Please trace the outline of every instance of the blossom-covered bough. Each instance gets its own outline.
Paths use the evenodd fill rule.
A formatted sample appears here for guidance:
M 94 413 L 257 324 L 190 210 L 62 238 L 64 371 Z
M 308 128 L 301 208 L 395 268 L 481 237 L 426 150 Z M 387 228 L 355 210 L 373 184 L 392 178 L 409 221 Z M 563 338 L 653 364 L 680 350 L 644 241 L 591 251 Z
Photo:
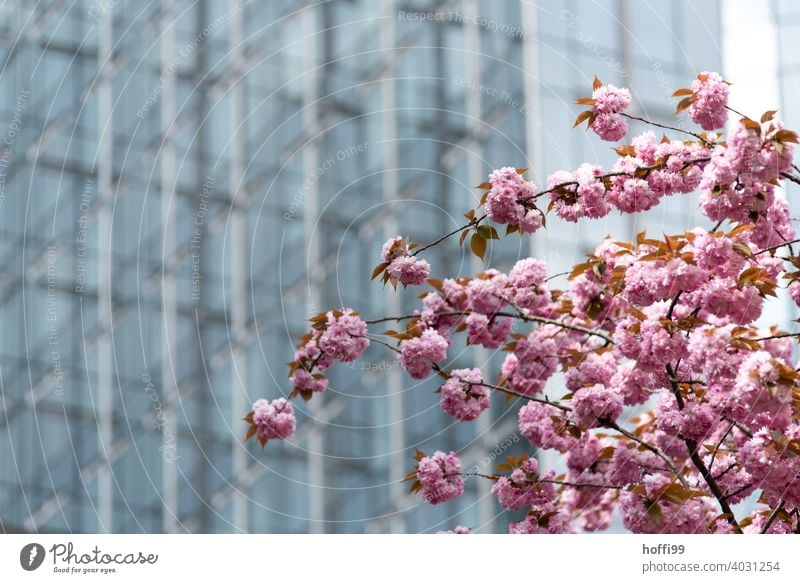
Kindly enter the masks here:
M 792 348 L 798 333 L 757 327 L 765 300 L 783 286 L 800 303 L 800 258 L 788 203 L 775 192 L 783 181 L 800 182 L 800 171 L 791 161 L 797 134 L 783 127 L 771 110 L 755 121 L 728 107 L 728 84 L 716 73 L 704 72 L 687 88 L 676 91 L 678 114 L 685 111 L 705 132 L 694 132 L 653 123 L 686 140 L 670 139 L 647 132 L 614 149 L 619 156 L 610 170 L 588 163 L 552 174 L 542 189 L 525 178 L 525 169 L 499 168 L 478 188 L 484 191 L 479 207 L 465 213 L 467 224 L 424 246 L 396 237 L 387 242 L 372 277 L 385 283 L 431 286 L 414 313 L 366 320 L 348 308 L 315 315 L 289 366 L 293 397 L 309 399 L 329 386 L 324 372 L 337 361 L 350 362 L 360 357 L 372 340 L 397 353 L 400 363 L 414 380 L 439 375 L 442 410 L 460 422 L 472 422 L 490 407 L 490 392 L 505 393 L 507 406 L 518 406 L 519 431 L 536 450 L 554 450 L 564 455 L 566 473 L 542 469 L 533 455 L 512 456 L 492 474 L 465 472 L 455 452 L 417 453 L 416 465 L 406 478 L 427 503 L 440 504 L 463 494 L 465 477 L 474 475 L 493 481 L 492 492 L 505 509 L 528 509 L 525 518 L 508 526 L 512 533 L 556 533 L 606 529 L 617 510 L 626 529 L 640 533 L 800 533 L 800 381 Z M 524 257 L 507 272 L 490 268 L 472 278 L 430 278 L 431 265 L 419 255 L 455 235 L 483 260 L 490 241 L 501 237 L 496 227 L 524 236 L 544 227 L 549 211 L 568 221 L 600 218 L 612 212 L 633 213 L 654 208 L 663 197 L 699 191 L 702 211 L 714 226 L 656 238 L 641 233 L 632 241 L 605 240 L 568 274 L 566 289 L 555 289 L 542 260 Z M 593 95 L 577 102 L 590 107 L 576 118 L 606 141 L 624 139 L 629 119 L 646 120 L 626 113 L 632 97 L 628 91 L 595 81 Z M 289 399 L 258 400 L 246 419 L 261 444 L 293 435 L 295 420 Z M 496 379 L 484 379 L 480 369 L 446 370 L 444 363 L 455 336 L 463 334 L 469 344 L 508 352 Z M 558 399 L 544 395 L 545 384 L 560 371 L 564 375 Z M 720 132 L 732 112 L 728 134 Z M 390 321 L 399 330 L 384 330 Z

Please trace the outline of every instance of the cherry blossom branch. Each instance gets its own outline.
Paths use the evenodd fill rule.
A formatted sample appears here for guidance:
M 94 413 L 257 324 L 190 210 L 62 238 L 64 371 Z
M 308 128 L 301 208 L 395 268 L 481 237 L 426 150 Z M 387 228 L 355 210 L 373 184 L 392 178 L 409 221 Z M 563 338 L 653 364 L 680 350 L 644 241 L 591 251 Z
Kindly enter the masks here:
M 771 336 L 761 337 L 754 339 L 754 340 L 759 342 L 764 341 L 775 339 L 787 338 L 792 337 L 796 337 L 800 336 L 800 333 L 783 333 L 777 334 Z
M 753 437 L 753 432 L 744 426 L 737 422 L 723 415 L 722 419 L 731 423 L 738 429 L 749 437 Z
M 595 181 L 602 181 L 606 179 L 620 176 L 635 177 L 635 174 L 643 172 L 648 173 L 651 171 L 658 170 L 665 168 L 667 161 L 661 162 L 646 166 L 640 166 L 631 171 L 618 171 L 606 173 L 595 177 Z M 575 181 L 567 181 L 558 184 L 525 198 L 519 199 L 519 202 L 523 204 L 531 200 L 535 200 L 544 195 L 560 189 L 567 186 L 576 186 L 579 184 Z M 694 164 L 702 163 L 710 161 L 710 157 L 706 156 L 683 161 L 682 170 Z
M 548 405 L 566 412 L 570 412 L 572 408 L 550 400 L 546 398 L 541 398 L 528 395 L 506 388 L 502 386 L 484 382 L 477 383 L 471 382 L 467 382 L 466 384 L 479 386 L 483 386 L 492 390 L 504 393 L 508 395 L 524 399 L 529 401 L 536 402 Z M 443 374 L 450 376 L 448 372 L 441 369 L 438 365 L 434 365 L 434 369 Z
M 556 274 L 552 275 L 546 278 L 545 281 L 549 281 L 558 277 L 568 275 L 572 272 L 570 271 L 565 271 L 567 272 L 563 272 Z
M 716 480 L 719 480 L 732 470 L 739 466 L 739 464 L 737 463 L 733 463 L 713 478 Z
M 733 492 L 729 493 L 725 495 L 725 498 L 728 499 L 732 498 L 741 493 L 752 487 L 753 483 L 749 483 L 737 489 Z
M 606 489 L 623 490 L 625 486 L 621 486 L 609 484 L 597 484 L 586 482 L 573 482 L 558 480 L 539 480 L 538 483 L 547 483 L 577 488 L 597 488 Z
M 543 324 L 548 324 L 601 338 L 605 342 L 605 346 L 614 344 L 613 340 L 609 337 L 592 329 L 577 325 L 569 324 L 556 320 L 527 314 L 518 306 L 512 302 L 504 298 L 494 295 L 499 299 L 506 302 L 517 311 L 518 317 L 524 321 L 535 322 Z M 506 314 L 501 312 L 497 315 L 503 315 L 515 317 L 513 314 Z
M 735 425 L 731 422 L 726 430 L 715 447 L 712 453 L 711 460 L 709 464 L 709 472 L 713 469 L 714 462 L 716 461 L 716 457 L 719 450 L 722 444 L 731 432 L 734 426 Z M 720 475 L 715 478 L 719 479 Z
M 786 172 L 781 172 L 781 176 L 797 184 L 800 184 L 800 178 L 797 177 L 790 173 Z
M 692 462 L 703 478 L 720 506 L 728 521 L 737 533 L 741 534 L 742 531 L 728 502 L 724 494 L 720 488 L 716 480 L 711 474 L 700 456 L 698 452 L 698 445 L 696 441 L 692 439 L 685 438 L 683 440 L 689 451 L 689 456 Z M 675 397 L 679 410 L 683 410 L 685 404 L 679 388 L 677 384 L 674 380 L 670 380 L 671 389 Z M 670 364 L 666 364 L 666 370 L 670 379 L 674 378 L 675 374 Z
M 624 486 L 621 486 L 609 484 L 598 484 L 586 482 L 574 482 L 551 479 L 543 479 L 535 481 L 538 483 L 546 483 L 570 487 L 581 488 L 587 487 L 596 488 L 620 490 L 624 490 Z M 463 476 L 475 476 L 480 477 L 494 481 L 498 480 L 500 476 L 483 474 L 478 472 L 466 472 Z
M 784 506 L 785 502 L 783 497 L 781 497 L 780 502 L 773 510 L 767 520 L 761 531 L 761 534 L 766 534 L 779 513 L 780 513 Z
M 789 246 L 796 243 L 800 243 L 800 239 L 796 239 L 784 242 L 780 244 L 775 245 L 771 247 L 765 248 L 754 253 L 756 256 L 766 252 L 770 252 L 782 248 L 780 247 Z
M 501 312 L 497 314 L 499 315 L 511 317 L 517 317 L 525 321 L 551 325 L 597 337 L 603 340 L 606 346 L 614 344 L 613 340 L 604 334 L 582 326 L 567 324 L 560 321 L 542 317 L 525 315 L 521 313 L 517 316 L 510 314 Z
M 450 237 L 470 228 L 475 227 L 488 217 L 485 215 L 472 219 L 468 224 L 458 228 L 442 236 L 436 240 L 414 250 L 411 256 L 415 256 L 427 249 L 439 244 Z
M 373 335 L 365 335 L 371 342 L 375 342 L 382 345 L 399 354 L 402 352 L 397 348 L 386 342 L 378 338 Z
M 678 302 L 683 292 L 682 290 L 676 294 L 671 303 L 668 309 L 667 316 L 666 314 L 667 319 L 672 320 L 673 313 L 674 309 Z
M 685 480 L 680 471 L 674 463 L 661 449 L 654 445 L 649 443 L 631 432 L 623 428 L 613 421 L 608 419 L 600 420 L 604 426 L 616 431 L 657 455 L 661 459 L 666 462 L 670 469 L 685 488 L 689 489 L 689 485 Z M 554 402 L 546 398 L 540 398 L 520 393 L 511 389 L 490 383 L 484 382 L 478 383 L 466 383 L 472 385 L 479 385 L 508 395 L 551 406 L 565 412 L 570 412 L 571 408 L 560 403 Z M 432 369 L 448 378 L 451 377 L 450 373 L 443 369 L 437 363 L 432 363 Z M 388 343 L 376 338 L 370 338 L 398 353 L 401 353 L 397 348 L 392 346 Z
M 736 533 L 742 534 L 742 530 L 738 523 L 725 495 L 721 490 L 718 484 L 705 465 L 697 450 L 697 443 L 691 439 L 683 439 L 690 453 L 690 458 L 708 485 L 712 493 L 717 500 L 724 514 Z
M 476 383 L 468 382 L 466 384 L 483 386 L 487 388 L 530 401 L 536 402 L 548 405 L 566 412 L 572 411 L 570 408 L 559 403 L 551 401 L 546 398 L 540 398 L 528 395 L 494 384 L 484 382 Z M 368 339 L 384 346 L 397 353 L 402 353 L 399 349 L 382 340 L 371 335 L 367 335 Z M 449 372 L 443 369 L 437 363 L 431 363 L 432 369 L 448 378 L 452 376 Z
M 526 395 L 504 387 L 485 382 L 475 383 L 468 382 L 466 384 L 484 386 L 490 389 L 527 400 L 549 405 L 553 407 L 568 412 L 572 410 L 568 407 L 546 399 Z M 382 345 L 397 353 L 402 353 L 399 349 L 378 338 L 368 335 L 370 340 Z M 449 379 L 452 375 L 447 371 L 443 369 L 436 363 L 431 363 L 431 368 L 438 373 L 443 375 Z
M 422 252 L 465 230 L 476 227 L 487 218 L 486 214 L 479 217 L 474 218 L 467 224 L 457 228 L 433 241 L 414 250 L 411 256 L 416 256 Z M 663 169 L 666 165 L 666 161 L 647 166 L 640 166 L 632 172 L 624 171 L 611 172 L 597 176 L 596 180 L 601 181 L 605 179 L 620 176 L 628 176 L 633 177 L 635 173 Z M 555 185 L 547 189 L 538 192 L 528 197 L 518 200 L 522 205 L 527 207 L 527 203 L 548 194 L 565 187 L 578 185 L 577 181 L 567 181 Z M 712 145 L 698 134 L 652 122 L 639 117 L 622 114 L 622 115 L 661 127 L 685 133 L 692 135 L 702 141 L 707 145 Z M 701 157 L 696 159 L 686 160 L 683 164 L 683 169 L 697 163 L 709 162 L 710 157 Z
M 749 118 L 746 115 L 731 107 L 727 105 L 725 105 L 725 109 L 726 109 L 738 115 L 743 118 Z
M 633 433 L 623 428 L 613 421 L 609 419 L 602 419 L 601 423 L 606 427 L 614 430 L 652 452 L 668 464 L 670 470 L 674 473 L 676 477 L 687 490 L 690 489 L 689 485 L 686 481 L 681 472 L 670 458 L 658 447 L 644 440 Z
M 655 122 L 644 118 L 623 112 L 620 114 L 628 119 L 640 121 L 653 126 L 674 131 L 695 137 L 707 146 L 713 146 L 713 144 L 699 134 L 686 130 L 672 126 Z
M 512 302 L 507 302 L 519 312 L 517 314 L 499 311 L 493 314 L 494 317 L 507 317 L 543 324 L 548 324 L 601 338 L 607 345 L 613 344 L 613 340 L 604 334 L 582 326 L 569 324 L 556 320 L 542 317 L 526 315 L 516 306 Z M 404 315 L 402 316 L 389 316 L 365 321 L 366 324 L 370 325 L 392 321 L 398 322 L 419 317 L 418 315 Z M 438 313 L 437 316 L 444 317 L 465 317 L 472 313 L 471 311 L 451 311 Z

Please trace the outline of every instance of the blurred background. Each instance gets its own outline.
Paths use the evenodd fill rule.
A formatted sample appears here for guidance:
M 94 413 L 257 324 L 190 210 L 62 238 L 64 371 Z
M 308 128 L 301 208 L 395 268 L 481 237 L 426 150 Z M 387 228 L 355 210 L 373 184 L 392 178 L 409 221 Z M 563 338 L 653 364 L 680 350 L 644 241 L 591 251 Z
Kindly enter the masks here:
M 244 443 L 244 415 L 254 400 L 289 394 L 285 365 L 311 314 L 334 307 L 351 306 L 367 317 L 412 312 L 420 289 L 394 292 L 368 280 L 385 240 L 396 233 L 423 244 L 465 223 L 462 214 L 477 203 L 476 185 L 496 166 L 529 167 L 533 181 L 543 185 L 549 173 L 587 161 L 608 164 L 614 157 L 608 144 L 572 124 L 580 109 L 573 99 L 590 95 L 592 79 L 630 87 L 634 97 L 631 113 L 674 125 L 672 93 L 704 70 L 718 70 L 732 83 L 731 104 L 752 116 L 778 107 L 790 127 L 799 127 L 795 65 L 800 58 L 800 3 L 783 1 L 643 0 L 268 0 L 13 0 L 0 3 L 0 460 L 0 530 L 6 532 L 433 532 L 463 523 L 481 532 L 502 532 L 509 519 L 482 482 L 470 478 L 465 496 L 438 507 L 424 506 L 399 481 L 413 466 L 413 451 L 455 450 L 467 467 L 492 472 L 495 459 L 527 449 L 516 429 L 516 404 L 498 400 L 477 422 L 456 425 L 439 410 L 436 380 L 414 383 L 387 351 L 373 345 L 360 361 L 332 369 L 331 389 L 310 403 L 298 403 L 298 432 L 286 442 Z M 660 234 L 704 224 L 695 196 L 674 197 L 649 213 L 570 225 L 549 216 L 547 229 L 530 238 L 513 237 L 492 245 L 486 264 L 503 270 L 530 254 L 549 262 L 552 275 L 568 269 L 607 234 L 623 239 L 643 229 Z M 449 240 L 426 254 L 436 277 L 468 275 L 483 267 Z M 486 350 L 464 351 L 456 346 L 446 367 L 482 366 L 490 375 L 502 359 Z M 778 323 L 794 316 L 778 301 L 769 314 Z

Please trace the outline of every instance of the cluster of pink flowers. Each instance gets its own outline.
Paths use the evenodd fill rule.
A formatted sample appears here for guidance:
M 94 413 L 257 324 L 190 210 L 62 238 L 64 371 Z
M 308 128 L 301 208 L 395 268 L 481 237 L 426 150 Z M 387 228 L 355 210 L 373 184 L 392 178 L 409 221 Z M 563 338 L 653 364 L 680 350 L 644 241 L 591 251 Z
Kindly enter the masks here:
M 782 378 L 784 373 L 794 370 L 791 366 L 766 351 L 756 351 L 747 356 L 742 362 L 735 380 L 735 399 L 728 400 L 724 406 L 724 411 L 730 418 L 740 421 L 748 426 L 784 430 L 788 428 L 792 422 L 793 409 L 792 405 L 794 382 L 788 378 Z
M 351 309 L 329 311 L 314 318 L 315 325 L 310 333 L 306 335 L 294 354 L 294 362 L 301 364 L 303 369 L 310 371 L 316 368 L 323 371 L 329 368 L 335 361 L 348 362 L 354 361 L 362 355 L 369 345 L 366 323 Z M 310 380 L 302 374 L 299 378 L 300 382 L 310 384 Z
M 573 418 L 577 426 L 584 428 L 591 428 L 601 425 L 604 420 L 613 421 L 622 413 L 623 406 L 622 397 L 618 394 L 601 384 L 595 385 L 578 390 L 572 399 L 573 407 Z
M 402 365 L 413 379 L 420 380 L 425 378 L 430 374 L 432 366 L 440 362 L 446 358 L 449 345 L 448 339 L 440 334 L 434 329 L 427 329 L 419 336 L 402 341 L 400 348 L 401 352 L 400 361 Z
M 417 479 L 421 485 L 421 491 L 423 498 L 431 504 L 438 504 L 452 499 L 462 495 L 464 491 L 464 479 L 462 475 L 462 465 L 454 452 L 445 453 L 437 450 L 432 456 L 424 457 L 419 460 L 416 472 Z
M 619 158 L 612 167 L 612 174 L 623 173 L 611 177 L 609 190 L 607 196 L 609 203 L 622 212 L 630 213 L 648 210 L 656 206 L 663 197 L 679 193 L 689 193 L 697 187 L 702 178 L 702 169 L 709 152 L 702 144 L 676 141 L 664 141 L 657 143 L 654 133 L 648 131 L 633 139 L 629 154 Z
M 783 179 L 800 180 L 792 158 L 797 136 L 766 112 L 759 123 L 746 118 L 733 125 L 728 136 L 692 134 L 695 140 L 671 141 L 647 131 L 615 149 L 619 157 L 608 172 L 590 163 L 551 174 L 543 194 L 512 167 L 497 169 L 483 185 L 487 217 L 514 232 L 532 233 L 543 225 L 543 215 L 534 204 L 539 195 L 548 193 L 554 214 L 567 221 L 602 218 L 614 210 L 632 214 L 653 208 L 666 196 L 700 190 L 702 211 L 718 225 L 655 238 L 643 231 L 628 242 L 607 238 L 570 272 L 548 277 L 544 262 L 528 256 L 506 271 L 490 268 L 472 277 L 429 279 L 429 265 L 409 252 L 415 246 L 396 236 L 382 247 L 384 282 L 431 285 L 413 313 L 373 321 L 400 321 L 405 330 L 384 332 L 396 341 L 400 363 L 412 379 L 423 380 L 435 371 L 445 380 L 439 391 L 441 411 L 462 422 L 473 421 L 489 408 L 492 391 L 502 392 L 518 409 L 518 431 L 535 449 L 561 452 L 566 469 L 556 477 L 556 469 L 527 456 L 511 456 L 496 469 L 503 474 L 466 473 L 495 480 L 491 491 L 505 510 L 526 510 L 525 517 L 508 525 L 511 533 L 558 533 L 608 529 L 615 511 L 627 529 L 641 533 L 800 532 L 800 424 L 797 419 L 800 376 L 794 345 L 798 334 L 756 325 L 766 301 L 782 284 L 800 306 L 800 258 L 794 254 L 795 234 L 787 201 L 776 190 Z M 329 387 L 323 372 L 336 361 L 352 362 L 368 348 L 367 323 L 347 308 L 316 315 L 290 366 L 293 395 L 307 399 Z M 455 452 L 417 453 L 417 466 L 406 477 L 428 502 L 436 505 L 463 494 L 465 475 Z M 717 73 L 703 72 L 689 88 L 676 92 L 692 119 L 710 132 L 726 123 L 728 87 Z M 632 100 L 629 91 L 596 82 L 592 97 L 577 101 L 592 108 L 578 116 L 605 140 L 619 140 L 627 131 L 624 112 Z M 286 399 L 257 400 L 248 416 L 248 438 L 285 439 L 295 432 L 294 410 Z M 447 352 L 465 344 L 506 352 L 496 381 L 485 380 L 480 368 L 446 369 Z M 472 233 L 471 251 L 482 258 L 496 231 L 474 216 L 477 209 L 468 212 L 461 243 Z M 759 502 L 746 519 L 730 505 L 758 498 Z M 550 289 L 550 280 L 567 275 L 564 289 Z M 469 533 L 467 527 L 456 527 L 451 533 Z
M 657 427 L 666 434 L 684 439 L 690 439 L 696 441 L 700 441 L 709 436 L 718 422 L 719 416 L 710 404 L 701 402 L 694 399 L 685 401 L 682 407 L 678 407 L 673 395 L 666 393 L 662 393 L 660 402 L 657 411 Z
M 461 421 L 470 421 L 475 419 L 490 406 L 489 389 L 482 385 L 483 379 L 479 368 L 459 369 L 451 371 L 450 377 L 441 388 L 441 407 L 443 411 Z
M 501 476 L 492 487 L 491 491 L 497 498 L 501 506 L 508 509 L 517 509 L 527 506 L 541 507 L 553 501 L 557 495 L 555 488 L 550 481 L 541 481 L 538 472 L 538 462 L 533 458 L 528 458 L 517 468 L 513 470 L 509 476 Z M 551 474 L 543 479 L 552 480 Z
M 521 176 L 514 167 L 503 167 L 491 173 L 489 179 L 490 190 L 487 195 L 485 206 L 488 217 L 496 223 L 516 226 L 522 233 L 533 233 L 543 225 L 543 215 L 533 204 L 533 198 L 536 193 L 536 187 Z
M 382 259 L 387 264 L 386 269 L 391 279 L 398 281 L 405 286 L 423 284 L 427 279 L 430 273 L 430 264 L 425 260 L 421 260 L 410 254 L 408 242 L 400 236 L 387 240 L 382 249 Z
M 566 370 L 565 379 L 567 389 L 571 391 L 576 391 L 581 388 L 597 384 L 608 385 L 615 373 L 618 367 L 617 360 L 617 355 L 612 351 L 607 351 L 602 353 L 592 352 L 586 355 L 577 366 Z
M 692 191 L 702 182 L 703 168 L 709 156 L 706 146 L 694 142 L 664 141 L 657 144 L 653 132 L 646 132 L 633 139 L 631 146 L 626 149 L 628 153 L 617 160 L 608 174 L 599 166 L 584 163 L 575 172 L 557 171 L 548 178 L 551 202 L 557 215 L 566 220 L 574 222 L 583 217 L 592 218 L 603 218 L 614 208 L 625 213 L 641 212 L 655 207 L 664 196 Z
M 709 499 L 705 497 L 691 498 L 681 503 L 663 494 L 672 482 L 670 478 L 662 474 L 652 474 L 645 477 L 641 482 L 644 492 L 624 491 L 619 495 L 619 507 L 624 526 L 634 532 L 649 534 L 661 534 L 665 533 L 682 534 L 707 533 L 717 514 L 716 509 Z
M 666 387 L 664 380 L 659 378 L 658 374 L 651 371 L 646 371 L 636 366 L 636 361 L 629 361 L 620 365 L 609 381 L 607 385 L 621 395 L 625 405 L 637 405 L 645 403 L 650 397 L 653 391 Z
M 513 390 L 524 394 L 536 394 L 543 390 L 547 381 L 557 370 L 560 344 L 557 340 L 556 330 L 550 326 L 543 326 L 531 332 L 528 337 L 519 339 L 512 354 L 508 355 L 502 365 L 502 377 Z
M 641 319 L 639 314 L 631 314 L 622 319 L 615 329 L 613 337 L 619 351 L 626 357 L 634 361 L 645 370 L 663 370 L 666 365 L 684 356 L 686 349 L 686 337 L 678 330 L 669 329 L 662 321 L 667 315 L 669 308 L 668 302 L 664 301 L 652 304 L 644 308 L 641 313 L 645 318 Z
M 482 273 L 468 283 L 466 287 L 467 307 L 468 309 L 478 313 L 490 316 L 496 314 L 499 310 L 503 308 L 506 302 L 504 298 L 505 294 L 505 289 L 508 283 L 508 276 L 495 269 L 490 269 Z
M 788 507 L 800 508 L 800 456 L 798 451 L 800 443 L 800 426 L 794 424 L 785 431 L 785 437 L 776 439 L 767 428 L 759 429 L 741 448 L 741 458 L 743 467 L 755 480 L 758 487 L 762 488 L 765 496 L 771 504 L 777 505 L 779 500 L 783 499 Z
M 571 516 L 566 512 L 553 507 L 546 509 L 530 511 L 522 521 L 510 523 L 508 530 L 510 534 L 565 534 L 572 533 L 571 522 Z
M 313 393 L 320 393 L 327 389 L 329 382 L 321 373 L 311 373 L 306 370 L 301 368 L 294 372 L 290 378 L 295 388 L 299 391 L 309 391 Z
M 270 402 L 264 399 L 259 399 L 253 403 L 252 412 L 252 422 L 256 427 L 258 439 L 263 443 L 270 439 L 285 440 L 294 434 L 296 426 L 296 421 L 292 404 L 284 398 L 279 398 Z
M 466 322 L 468 331 L 468 340 L 470 344 L 478 344 L 488 348 L 497 348 L 504 344 L 510 332 L 513 323 L 510 318 L 502 317 L 491 317 L 478 313 L 472 313 L 466 318 Z
M 709 218 L 715 221 L 726 219 L 743 223 L 756 223 L 762 232 L 753 242 L 762 246 L 783 242 L 779 236 L 786 236 L 788 241 L 794 237 L 794 230 L 785 215 L 785 201 L 775 198 L 775 184 L 782 172 L 790 171 L 793 151 L 792 136 L 787 136 L 781 123 L 769 122 L 763 124 L 738 122 L 729 134 L 726 145 L 717 147 L 704 171 L 700 185 L 702 209 Z M 772 232 L 777 232 L 778 237 L 773 237 Z
M 583 164 L 574 172 L 559 171 L 548 177 L 548 188 L 552 191 L 550 195 L 555 213 L 564 220 L 575 222 L 581 217 L 596 218 L 602 218 L 610 212 L 611 208 L 606 197 L 606 190 L 603 182 L 599 179 L 603 174 L 602 167 L 589 164 Z
M 688 109 L 690 118 L 705 130 L 710 131 L 724 127 L 727 120 L 728 85 L 717 72 L 703 71 L 692 83 L 694 98 Z
M 563 415 L 559 415 L 549 404 L 531 401 L 519 409 L 519 426 L 521 434 L 535 447 L 545 449 L 553 449 L 563 452 L 568 451 L 577 440 L 575 433 L 571 429 L 568 421 Z
M 516 306 L 521 309 L 526 310 L 531 314 L 545 317 L 550 315 L 552 296 L 547 286 L 547 271 L 545 263 L 535 258 L 526 258 L 518 261 L 508 274 L 508 288 L 505 296 Z
M 616 87 L 610 84 L 594 89 L 592 96 L 594 117 L 590 127 L 600 138 L 606 141 L 618 141 L 626 135 L 628 127 L 624 117 L 620 114 L 630 105 L 631 95 L 628 89 Z

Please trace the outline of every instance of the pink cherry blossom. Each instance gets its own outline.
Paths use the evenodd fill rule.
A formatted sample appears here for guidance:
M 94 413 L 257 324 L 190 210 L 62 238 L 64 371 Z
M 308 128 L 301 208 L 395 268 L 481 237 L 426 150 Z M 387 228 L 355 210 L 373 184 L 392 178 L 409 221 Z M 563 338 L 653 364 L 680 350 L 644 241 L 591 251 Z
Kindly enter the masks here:
M 542 215 L 534 206 L 533 199 L 536 192 L 535 185 L 525 180 L 515 168 L 509 167 L 504 167 L 491 172 L 489 179 L 490 189 L 487 195 L 485 207 L 487 215 L 492 221 L 501 224 L 506 224 L 515 226 L 525 233 L 533 233 L 542 226 Z
M 516 413 L 519 429 L 464 472 L 456 453 L 418 454 L 405 479 L 433 505 L 464 493 L 465 478 L 492 480 L 491 491 L 503 508 L 514 512 L 510 533 L 563 533 L 606 530 L 618 519 L 634 533 L 800 533 L 800 424 L 797 417 L 800 388 L 796 321 L 770 322 L 786 295 L 800 305 L 800 260 L 786 184 L 800 179 L 792 154 L 798 138 L 768 111 L 759 122 L 746 118 L 731 123 L 729 131 L 701 135 L 666 126 L 663 137 L 649 130 L 615 147 L 616 157 L 605 168 L 588 161 L 572 169 L 553 169 L 542 192 L 511 165 L 491 172 L 480 208 L 465 209 L 466 224 L 448 234 L 431 233 L 430 244 L 416 248 L 401 237 L 390 238 L 381 249 L 385 282 L 431 286 L 414 305 L 365 320 L 348 308 L 314 315 L 289 364 L 290 399 L 257 400 L 247 417 L 247 438 L 285 439 L 293 435 L 296 423 L 291 398 L 315 398 L 330 386 L 324 373 L 335 364 L 359 359 L 369 345 L 368 336 L 395 354 L 411 379 L 422 380 L 435 371 L 444 381 L 440 389 L 440 408 L 459 423 L 476 420 L 490 405 L 492 391 L 506 393 L 498 419 Z M 667 197 L 689 194 L 676 203 L 698 206 L 708 225 L 665 234 L 652 227 L 605 237 L 586 257 L 578 247 L 573 269 L 558 267 L 550 277 L 539 245 L 532 255 L 525 235 L 545 226 L 539 198 L 550 198 L 548 210 L 566 222 L 600 219 L 612 212 L 637 213 L 653 209 Z M 715 73 L 703 72 L 681 96 L 691 118 L 708 132 L 721 129 L 727 120 L 728 85 Z M 625 136 L 629 91 L 598 83 L 592 97 L 577 101 L 593 109 L 580 115 L 602 139 L 617 140 Z M 449 266 L 434 278 L 423 254 L 446 240 L 459 242 L 466 253 L 484 254 L 467 240 L 502 246 L 481 273 L 456 274 L 464 265 Z M 473 436 L 468 430 L 439 437 L 465 448 Z M 484 220 L 507 225 L 507 241 Z M 453 360 L 477 367 L 449 370 L 448 353 Z M 448 533 L 468 533 L 461 525 Z M 404 293 L 403 306 L 415 301 Z
M 364 321 L 350 309 L 345 309 L 338 315 L 333 311 L 327 312 L 327 328 L 321 335 L 319 339 L 319 348 L 327 354 L 342 362 L 352 362 L 361 356 L 370 344 L 367 336 L 367 327 Z
M 430 273 L 430 264 L 425 260 L 420 260 L 415 257 L 409 256 L 395 258 L 387 268 L 389 275 L 404 285 L 420 285 L 426 281 Z
M 520 433 L 524 436 L 536 447 L 547 449 L 555 449 L 565 453 L 577 440 L 574 433 L 570 428 L 568 420 L 556 409 L 549 405 L 537 402 L 530 402 L 519 409 L 519 425 Z
M 403 238 L 398 236 L 388 240 L 382 247 L 381 258 L 387 264 L 386 269 L 389 275 L 393 280 L 398 281 L 404 285 L 420 285 L 426 281 L 430 273 L 430 264 L 425 260 L 420 260 L 409 253 L 409 245 Z
M 692 83 L 692 89 L 695 99 L 688 109 L 690 118 L 705 130 L 709 131 L 724 127 L 727 119 L 728 86 L 718 73 L 703 71 Z
M 594 101 L 593 108 L 594 112 L 599 114 L 620 113 L 629 107 L 631 100 L 631 95 L 629 90 L 625 88 L 618 88 L 611 84 L 607 84 L 593 90 L 592 98 Z
M 489 408 L 490 404 L 489 397 L 490 393 L 489 389 L 481 385 L 483 381 L 480 369 L 473 368 L 471 369 L 458 369 L 451 372 L 450 377 L 441 388 L 441 407 L 443 411 L 461 421 L 470 421 L 476 419 L 485 410 Z
M 543 506 L 553 501 L 557 495 L 553 484 L 549 482 L 539 482 L 538 465 L 535 459 L 529 457 L 521 466 L 512 471 L 511 475 L 500 477 L 493 485 L 491 491 L 497 498 L 500 505 L 508 509 L 516 509 L 526 506 Z M 550 475 L 545 479 L 553 479 Z
M 259 399 L 253 403 L 253 422 L 257 429 L 257 436 L 263 440 L 276 439 L 283 440 L 292 436 L 295 432 L 296 422 L 292 404 L 284 398 L 279 398 L 270 402 L 264 399 Z
M 591 128 L 602 140 L 615 142 L 621 140 L 627 134 L 628 128 L 627 122 L 621 115 L 614 113 L 602 113 L 597 115 L 591 124 Z
M 462 466 L 460 461 L 454 452 L 445 453 L 437 450 L 432 456 L 422 458 L 418 463 L 416 475 L 421 485 L 421 492 L 424 499 L 431 504 L 435 505 L 460 496 L 464 493 L 464 479 L 461 474 Z
M 578 426 L 584 428 L 589 428 L 601 425 L 603 420 L 613 421 L 622 413 L 622 397 L 614 391 L 599 383 L 590 387 L 586 387 L 577 391 L 572 399 L 573 409 L 573 418 Z
M 292 383 L 297 390 L 302 391 L 308 391 L 320 393 L 324 391 L 328 386 L 328 379 L 320 375 L 318 376 L 313 375 L 304 369 L 298 369 L 291 377 Z
M 401 345 L 400 362 L 412 378 L 419 380 L 426 378 L 430 373 L 433 364 L 439 363 L 446 358 L 449 345 L 448 340 L 433 329 L 426 329 L 420 336 L 403 341 Z

